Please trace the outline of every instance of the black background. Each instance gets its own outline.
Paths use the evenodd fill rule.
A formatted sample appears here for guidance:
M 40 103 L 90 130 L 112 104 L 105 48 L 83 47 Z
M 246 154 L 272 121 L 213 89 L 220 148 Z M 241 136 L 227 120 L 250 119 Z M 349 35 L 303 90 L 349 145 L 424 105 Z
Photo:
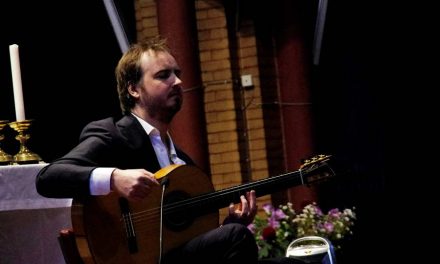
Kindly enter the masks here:
M 66 153 L 76 144 L 81 130 L 86 123 L 98 119 L 120 114 L 119 104 L 117 96 L 114 69 L 121 55 L 120 49 L 104 5 L 101 0 L 68 2 L 60 1 L 3 1 L 0 5 L 0 24 L 2 35 L 0 43 L 0 120 L 16 121 L 15 113 L 9 50 L 9 45 L 15 44 L 19 45 L 21 71 L 26 119 L 33 119 L 31 138 L 28 144 L 31 150 L 39 154 L 46 163 Z M 127 34 L 131 42 L 134 38 L 134 12 L 127 16 L 134 7 L 130 1 L 120 1 L 125 4 L 116 3 L 123 18 L 128 26 Z M 2 145 L 8 153 L 15 154 L 18 150 L 18 141 L 14 140 L 15 131 L 6 126 L 5 131 L 6 137 Z

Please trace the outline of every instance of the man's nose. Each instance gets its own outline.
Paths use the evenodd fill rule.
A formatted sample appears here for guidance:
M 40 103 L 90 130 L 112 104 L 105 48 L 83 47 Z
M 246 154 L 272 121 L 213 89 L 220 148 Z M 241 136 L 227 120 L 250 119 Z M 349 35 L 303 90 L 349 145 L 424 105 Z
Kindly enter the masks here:
M 182 84 L 182 80 L 176 75 L 175 76 L 174 85 L 178 85 Z

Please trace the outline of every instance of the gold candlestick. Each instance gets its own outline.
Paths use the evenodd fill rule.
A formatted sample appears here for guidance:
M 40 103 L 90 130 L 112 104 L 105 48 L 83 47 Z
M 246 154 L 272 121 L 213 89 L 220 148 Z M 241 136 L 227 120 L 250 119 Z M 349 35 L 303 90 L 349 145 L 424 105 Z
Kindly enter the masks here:
M 9 122 L 9 126 L 19 133 L 18 135 L 14 138 L 20 142 L 20 147 L 19 151 L 13 158 L 14 162 L 18 164 L 24 164 L 39 163 L 42 159 L 38 154 L 34 153 L 27 148 L 26 143 L 30 136 L 28 132 L 33 120 L 24 120 L 22 121 L 18 121 L 10 123 Z
M 7 125 L 9 121 L 7 120 L 0 120 L 0 165 L 7 165 L 11 164 L 13 159 L 12 156 L 5 152 L 1 147 L 1 142 L 4 138 L 4 136 L 2 132 L 3 128 Z

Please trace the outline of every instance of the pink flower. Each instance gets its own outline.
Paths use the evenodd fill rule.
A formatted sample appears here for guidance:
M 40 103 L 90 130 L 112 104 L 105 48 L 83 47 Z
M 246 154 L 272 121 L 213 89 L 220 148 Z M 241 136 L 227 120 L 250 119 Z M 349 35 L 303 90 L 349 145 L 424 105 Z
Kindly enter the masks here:
M 270 226 L 274 228 L 278 228 L 280 225 L 280 220 L 282 220 L 286 218 L 286 214 L 280 209 L 276 209 L 271 205 L 273 204 L 265 204 L 263 207 L 263 208 L 265 212 L 268 216 L 267 223 L 268 221 L 268 226 Z
M 341 214 L 341 213 L 338 208 L 333 208 L 335 209 L 331 209 L 328 213 L 329 217 L 335 218 L 339 218 Z
M 333 232 L 334 228 L 334 224 L 330 222 L 325 222 L 324 225 L 324 229 L 325 227 L 326 232 L 330 233 Z

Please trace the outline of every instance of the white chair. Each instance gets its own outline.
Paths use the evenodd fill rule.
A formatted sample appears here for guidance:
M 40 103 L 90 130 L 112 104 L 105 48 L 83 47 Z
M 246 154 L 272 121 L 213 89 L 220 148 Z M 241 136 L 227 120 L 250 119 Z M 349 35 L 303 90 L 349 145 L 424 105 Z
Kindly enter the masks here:
M 316 236 L 308 236 L 299 238 L 292 241 L 289 245 L 286 251 L 286 257 L 297 259 L 307 263 L 336 264 L 336 260 L 333 246 L 330 241 L 322 237 Z

